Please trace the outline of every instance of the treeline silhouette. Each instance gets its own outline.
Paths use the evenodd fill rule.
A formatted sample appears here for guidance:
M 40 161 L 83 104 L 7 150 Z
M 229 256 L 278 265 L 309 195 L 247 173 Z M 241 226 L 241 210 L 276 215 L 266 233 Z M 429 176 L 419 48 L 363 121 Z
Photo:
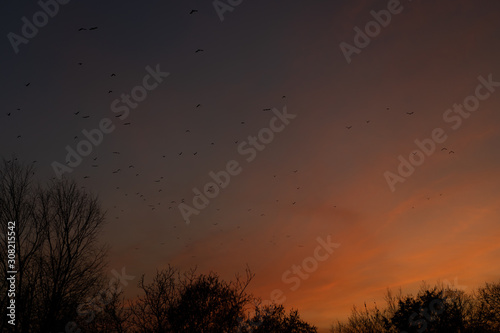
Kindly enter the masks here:
M 331 333 L 417 333 L 430 332 L 453 333 L 500 333 L 500 282 L 488 283 L 474 291 L 470 293 L 455 289 L 454 286 L 440 284 L 430 287 L 424 282 L 416 295 L 403 295 L 400 289 L 397 295 L 388 290 L 385 297 L 387 305 L 381 310 L 376 304 L 369 308 L 365 302 L 363 310 L 354 307 L 348 319 L 344 322 L 338 322 L 331 327 Z
M 255 275 L 247 268 L 244 276 L 236 275 L 234 281 L 225 281 L 216 273 L 200 274 L 194 269 L 182 271 L 170 265 L 156 272 L 150 283 L 145 283 L 145 275 L 133 280 L 122 271 L 120 277 L 109 280 L 106 262 L 108 248 L 100 243 L 98 237 L 105 222 L 105 215 L 96 196 L 71 180 L 53 180 L 43 185 L 35 181 L 34 164 L 22 164 L 13 157 L 3 160 L 0 166 L 0 280 L 0 304 L 2 311 L 0 326 L 2 332 L 31 333 L 80 333 L 84 332 L 127 333 L 304 333 L 317 332 L 317 328 L 301 319 L 297 310 L 286 312 L 284 306 L 275 304 L 265 305 L 246 290 Z M 486 284 L 470 294 L 441 284 L 431 287 L 424 284 L 416 295 L 387 292 L 386 307 L 366 306 L 360 310 L 355 307 L 346 322 L 338 322 L 331 327 L 331 333 L 386 332 L 410 333 L 435 332 L 476 332 L 481 333 L 500 332 L 500 282 Z M 15 285 L 15 326 L 10 324 L 12 317 L 6 315 L 12 298 L 9 294 L 10 282 L 7 282 L 8 262 L 8 233 L 12 231 L 8 221 L 15 221 L 15 267 L 17 271 Z M 123 286 L 132 280 L 137 283 L 140 293 L 136 299 L 124 299 Z
M 297 310 L 291 310 L 287 313 L 282 305 L 264 305 L 246 290 L 254 275 L 247 269 L 244 277 L 237 275 L 233 281 L 224 281 L 216 273 L 200 274 L 194 269 L 184 272 L 170 266 L 157 272 L 150 283 L 146 283 L 144 275 L 138 279 L 138 286 L 141 293 L 138 298 L 126 300 L 123 294 L 123 276 L 111 280 L 107 275 L 106 259 L 108 248 L 100 243 L 98 237 L 105 222 L 105 215 L 100 206 L 99 199 L 72 180 L 53 180 L 43 185 L 36 182 L 34 164 L 23 164 L 15 156 L 3 160 L 0 166 L 0 224 L 1 228 L 0 273 L 0 304 L 2 311 L 0 326 L 2 332 L 71 333 L 87 332 L 152 333 L 174 332 L 205 333 L 237 332 L 248 333 L 291 332 L 302 333 L 317 332 L 316 328 L 301 319 Z M 9 295 L 9 283 L 5 283 L 9 271 L 7 250 L 9 221 L 15 221 L 15 259 L 16 279 L 15 298 Z M 11 299 L 15 299 L 15 318 L 6 316 Z

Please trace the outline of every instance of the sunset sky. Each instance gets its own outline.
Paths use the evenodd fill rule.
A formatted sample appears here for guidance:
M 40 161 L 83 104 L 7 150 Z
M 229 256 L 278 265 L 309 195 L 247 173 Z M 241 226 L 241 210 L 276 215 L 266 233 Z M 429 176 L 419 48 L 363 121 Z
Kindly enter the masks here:
M 216 271 L 229 280 L 249 266 L 256 275 L 249 290 L 266 301 L 274 290 L 281 290 L 285 307 L 298 309 L 302 317 L 325 332 L 334 321 L 345 319 L 354 305 L 382 304 L 386 288 L 415 292 L 422 282 L 448 281 L 467 291 L 500 278 L 500 2 L 492 0 L 393 1 L 297 1 L 233 0 L 230 9 L 216 9 L 211 1 L 69 1 L 39 26 L 30 38 L 23 37 L 23 24 L 43 9 L 38 2 L 22 0 L 2 5 L 0 58 L 3 106 L 0 115 L 0 156 L 16 155 L 25 162 L 37 161 L 37 179 L 44 182 L 57 175 L 53 166 L 66 166 L 68 150 L 86 149 L 84 131 L 93 132 L 109 119 L 100 143 L 90 145 L 91 152 L 63 174 L 99 196 L 108 220 L 100 239 L 110 245 L 109 268 L 137 276 L 125 293 L 131 299 L 139 293 L 135 286 L 142 274 L 147 278 L 170 263 L 183 269 L 197 266 L 199 272 Z M 226 170 L 228 163 L 236 170 L 224 188 L 207 186 L 209 204 L 190 216 L 187 224 L 180 210 L 194 207 L 195 193 L 213 180 L 210 174 Z M 322 260 L 312 260 L 321 241 L 339 244 L 331 253 L 321 250 Z M 315 262 L 305 279 L 287 270 Z M 380 11 L 391 16 L 384 28 L 374 21 Z M 122 94 L 139 96 L 141 101 L 122 102 Z M 359 34 L 368 25 L 374 28 L 364 40 Z M 410 168 L 400 167 L 401 159 L 419 164 Z M 425 154 L 415 141 L 427 143 Z M 440 142 L 431 141 L 436 128 Z

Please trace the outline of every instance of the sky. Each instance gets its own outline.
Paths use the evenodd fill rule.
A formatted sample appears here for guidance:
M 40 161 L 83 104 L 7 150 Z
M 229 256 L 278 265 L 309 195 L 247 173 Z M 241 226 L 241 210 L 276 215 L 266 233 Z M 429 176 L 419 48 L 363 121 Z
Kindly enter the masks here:
M 345 320 L 354 305 L 381 304 L 387 289 L 415 292 L 422 282 L 450 282 L 467 291 L 500 278 L 500 208 L 500 92 L 499 1 L 450 0 L 434 1 L 294 1 L 108 1 L 62 2 L 47 8 L 51 15 L 40 14 L 44 2 L 22 1 L 2 4 L 1 32 L 2 110 L 0 117 L 0 152 L 3 158 L 15 154 L 25 162 L 37 161 L 37 178 L 44 182 L 59 176 L 75 180 L 97 195 L 107 213 L 101 241 L 110 244 L 109 267 L 138 277 L 125 290 L 131 299 L 139 293 L 135 285 L 143 273 L 149 280 L 157 270 L 171 264 L 183 269 L 197 266 L 199 272 L 215 271 L 228 281 L 248 266 L 256 275 L 249 290 L 264 300 L 277 299 L 288 308 L 297 308 L 302 317 L 325 332 L 335 320 Z

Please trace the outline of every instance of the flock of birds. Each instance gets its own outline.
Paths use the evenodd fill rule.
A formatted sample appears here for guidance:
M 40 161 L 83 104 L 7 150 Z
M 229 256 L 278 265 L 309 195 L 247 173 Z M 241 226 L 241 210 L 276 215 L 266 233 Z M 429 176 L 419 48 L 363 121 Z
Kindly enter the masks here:
M 123 192 L 124 197 L 134 196 L 145 204 L 152 211 L 158 210 L 162 203 L 162 200 L 158 200 L 158 195 L 148 194 L 140 191 L 130 192 L 125 192 Z M 140 177 L 142 172 L 136 170 L 136 166 L 132 163 L 127 164 L 109 171 L 111 175 L 116 175 L 127 172 L 127 175 L 135 175 L 135 177 Z M 176 210 L 178 203 L 186 203 L 186 198 L 169 198 L 164 204 L 168 210 Z M 167 180 L 162 176 L 151 180 L 150 183 L 158 185 L 155 189 L 157 193 L 162 193 L 166 189 L 162 186 Z M 91 170 L 103 167 L 98 163 L 99 156 L 92 156 Z M 92 116 L 88 114 L 82 114 L 79 110 L 72 114 L 83 119 L 90 119 Z M 95 31 L 99 29 L 98 25 L 88 28 L 80 27 L 77 32 L 91 31 Z M 8 112 L 7 117 L 15 116 L 15 112 L 22 112 L 20 107 L 14 112 Z M 91 174 L 86 174 L 81 177 L 85 180 L 91 179 Z M 194 51 L 195 54 L 204 52 L 204 49 L 199 48 Z M 126 211 L 115 205 L 113 208 L 119 210 L 122 214 Z M 193 8 L 189 13 L 191 16 L 199 11 Z M 185 155 L 185 151 L 179 151 L 177 154 L 178 157 Z M 289 205 L 293 206 L 297 205 L 297 201 L 290 201 Z M 189 152 L 193 156 L 198 156 L 198 151 Z M 117 156 L 120 155 L 120 151 L 113 151 L 112 154 Z M 115 187 L 115 191 L 123 191 L 119 185 Z M 350 131 L 354 125 L 349 125 L 344 127 Z M 197 103 L 194 108 L 201 108 L 203 104 Z M 116 77 L 117 73 L 109 73 L 109 77 Z M 271 111 L 271 108 L 265 107 L 261 111 Z M 132 122 L 126 122 L 122 125 L 127 126 L 132 125 Z M 245 120 L 241 120 L 239 125 L 246 125 Z M 26 89 L 30 87 L 31 83 L 27 82 L 25 85 Z M 409 116 L 414 115 L 414 112 L 405 112 Z M 107 92 L 109 94 L 113 93 L 113 89 L 108 89 Z M 76 135 L 72 138 L 77 141 L 80 137 Z M 121 214 L 116 214 L 115 219 L 119 219 Z M 83 66 L 84 62 L 78 62 L 78 66 Z M 365 124 L 371 124 L 371 120 L 366 120 Z M 191 133 L 191 129 L 186 129 L 185 133 Z M 299 170 L 292 170 L 292 174 L 296 174 Z M 17 139 L 23 138 L 21 134 L 18 134 Z M 448 154 L 454 154 L 454 150 L 450 150 Z M 258 212 L 262 217 L 266 215 L 262 212 Z M 448 149 L 444 147 L 440 151 L 447 151 Z M 300 190 L 301 186 L 296 186 L 295 189 Z M 282 95 L 281 98 L 285 99 L 287 95 Z M 271 177 L 276 178 L 279 176 L 275 174 Z M 218 223 L 212 223 L 213 226 L 218 226 Z M 248 208 L 247 211 L 252 212 L 252 208 Z M 236 145 L 239 140 L 233 140 Z M 210 145 L 215 145 L 215 142 L 210 142 Z M 290 233 L 285 236 L 290 239 Z M 177 224 L 172 227 L 177 229 Z M 162 155 L 162 158 L 166 158 L 166 155 Z M 277 198 L 276 203 L 281 202 Z M 216 211 L 220 211 L 220 208 L 216 208 Z M 332 206 L 336 209 L 336 204 Z M 210 192 L 215 189 L 209 189 Z M 155 199 L 147 199 L 151 197 Z M 115 116 L 120 118 L 120 115 Z M 297 245 L 301 247 L 304 245 Z M 240 240 L 243 241 L 242 237 Z

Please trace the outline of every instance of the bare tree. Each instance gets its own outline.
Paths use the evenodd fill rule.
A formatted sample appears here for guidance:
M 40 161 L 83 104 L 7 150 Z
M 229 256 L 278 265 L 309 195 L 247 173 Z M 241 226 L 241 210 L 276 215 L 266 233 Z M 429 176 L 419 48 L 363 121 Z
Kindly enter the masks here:
M 245 317 L 245 307 L 252 301 L 252 296 L 246 292 L 246 290 L 254 275 L 247 269 L 245 278 L 237 275 L 235 281 L 227 282 L 221 279 L 216 273 L 202 274 L 182 285 L 182 289 L 179 292 L 179 297 L 169 311 L 171 326 L 174 332 L 201 332 L 205 333 L 236 332 L 239 325 L 240 319 Z
M 279 304 L 274 304 L 266 306 L 255 306 L 255 309 L 253 317 L 249 317 L 240 330 L 243 333 L 316 333 L 317 331 L 316 327 L 302 320 L 297 310 L 292 310 L 287 314 L 283 305 Z
M 106 248 L 97 244 L 98 234 L 104 222 L 104 215 L 101 211 L 96 197 L 80 189 L 76 183 L 67 180 L 50 182 L 46 187 L 35 185 L 32 178 L 34 173 L 32 166 L 22 166 L 15 158 L 2 164 L 0 175 L 0 216 L 3 230 L 8 221 L 16 221 L 16 258 L 18 267 L 16 303 L 18 304 L 15 332 L 48 332 L 52 330 L 63 330 L 67 322 L 74 318 L 77 306 L 102 285 Z M 6 265 L 5 255 L 2 250 L 1 265 Z M 5 297 L 6 293 L 2 292 L 2 306 L 7 301 Z
M 500 281 L 495 283 L 486 283 L 485 286 L 481 287 L 477 290 L 476 297 L 475 310 L 473 318 L 477 327 L 481 327 L 485 332 L 500 332 Z
M 1 238 L 0 265 L 1 269 L 0 278 L 4 282 L 6 272 L 13 269 L 7 269 L 6 251 L 7 247 L 7 232 L 8 222 L 13 221 L 15 226 L 15 267 L 17 271 L 16 278 L 16 326 L 12 327 L 4 320 L 0 321 L 2 331 L 6 330 L 8 325 L 12 331 L 25 332 L 30 330 L 35 312 L 38 268 L 37 263 L 38 254 L 44 242 L 42 231 L 46 229 L 45 221 L 35 219 L 37 186 L 33 182 L 34 169 L 33 165 L 23 166 L 18 162 L 16 157 L 12 156 L 10 160 L 3 159 L 0 168 L 0 218 Z M 0 298 L 1 308 L 6 308 L 8 302 L 6 288 L 6 284 L 2 283 Z
M 130 309 L 126 308 L 122 290 L 119 281 L 115 281 L 114 284 L 103 289 L 96 295 L 92 301 L 92 304 L 88 304 L 92 313 L 90 317 L 79 317 L 77 320 L 79 328 L 84 332 L 117 333 L 126 333 L 130 331 L 130 325 L 129 321 L 131 314 Z
M 166 269 L 157 272 L 153 280 L 150 284 L 145 284 L 143 275 L 140 280 L 138 286 L 144 292 L 143 296 L 138 298 L 135 303 L 131 306 L 132 316 L 131 322 L 134 327 L 136 332 L 147 333 L 159 332 L 157 333 L 170 332 L 169 310 L 178 298 L 179 286 L 181 279 L 180 272 L 175 268 L 169 265 Z

